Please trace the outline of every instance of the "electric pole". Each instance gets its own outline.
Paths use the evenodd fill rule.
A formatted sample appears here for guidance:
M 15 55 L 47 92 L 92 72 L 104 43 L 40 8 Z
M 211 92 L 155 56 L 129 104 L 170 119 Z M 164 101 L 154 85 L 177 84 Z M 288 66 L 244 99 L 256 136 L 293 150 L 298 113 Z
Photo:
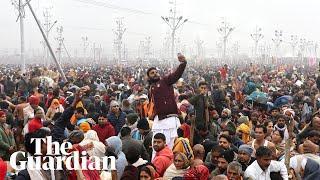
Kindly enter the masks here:
M 226 60 L 226 54 L 227 42 L 228 38 L 232 31 L 234 31 L 235 27 L 231 27 L 229 23 L 226 21 L 226 17 L 225 19 L 224 17 L 220 27 L 217 29 L 220 34 L 222 35 L 223 47 L 223 55 L 222 53 L 223 60 Z
M 262 29 L 257 27 L 257 25 L 255 31 L 255 32 L 250 35 L 254 42 L 254 57 L 256 58 L 258 57 L 257 52 L 258 44 L 261 39 L 263 39 L 264 36 L 261 34 Z
M 145 48 L 145 55 L 148 62 L 150 62 L 151 54 L 152 56 L 151 49 L 151 37 L 150 36 L 145 38 L 145 44 L 144 42 L 145 46 L 144 45 Z
M 20 54 L 20 60 L 22 64 L 22 69 L 21 67 L 22 73 L 25 73 L 26 69 L 26 64 L 24 54 L 25 56 L 24 36 L 24 23 L 25 13 L 24 8 L 26 4 L 22 2 L 24 1 L 23 0 L 19 0 L 17 3 L 17 0 L 12 0 L 12 4 L 18 11 L 18 17 L 16 21 L 20 20 L 20 41 L 21 45 Z
M 298 36 L 296 35 L 291 35 L 291 39 L 290 43 L 292 50 L 292 56 L 294 59 L 295 55 L 295 49 L 298 44 Z
M 163 50 L 163 57 L 167 60 L 169 61 L 171 52 L 169 51 L 171 51 L 170 48 L 170 38 L 171 40 L 170 34 L 171 33 L 167 32 L 165 38 L 164 37 Z
M 223 58 L 223 53 L 222 50 L 223 52 L 223 47 L 221 46 L 223 46 L 221 41 L 217 41 L 216 43 L 217 53 L 217 57 L 219 58 Z
M 300 50 L 301 62 L 303 63 L 305 55 L 305 51 L 307 43 L 307 40 L 304 38 L 300 38 L 300 41 L 299 46 Z
M 123 60 L 126 62 L 128 58 L 128 50 L 125 43 L 123 43 Z
M 93 50 L 92 48 L 93 52 L 93 64 L 96 64 L 96 52 L 95 41 L 93 44 Z
M 275 35 L 274 33 L 275 37 L 271 40 L 274 42 L 275 46 L 275 55 L 277 59 L 279 58 L 280 54 L 280 46 L 283 41 L 282 37 L 283 33 L 282 35 L 282 30 L 275 30 Z
M 40 23 L 35 14 L 29 1 L 27 1 L 27 4 L 35 20 L 42 35 L 46 44 L 47 44 L 48 48 L 53 59 L 56 64 L 57 67 L 60 74 L 61 75 L 64 82 L 67 82 L 66 76 L 65 75 L 61 67 L 61 66 L 57 60 L 53 51 L 43 29 L 42 28 Z
M 203 46 L 204 42 L 203 40 L 200 40 L 200 38 L 197 38 L 195 41 L 197 52 L 197 56 L 196 58 L 198 63 L 198 59 L 200 61 L 204 56 L 204 52 L 203 48 L 204 50 Z
M 51 30 L 57 22 L 58 21 L 54 21 L 52 24 L 51 20 L 52 14 L 51 16 L 50 11 L 49 9 L 51 8 L 45 8 L 45 11 L 43 12 L 44 20 L 44 24 L 43 24 L 46 37 L 47 37 L 48 41 L 50 41 L 49 36 L 49 34 Z M 46 46 L 45 51 L 45 64 L 46 66 L 49 61 L 49 57 L 50 53 L 46 45 L 45 48 Z
M 315 49 L 314 48 L 315 46 L 313 41 L 308 41 L 307 44 L 307 48 L 309 56 L 309 57 L 313 57 L 314 51 Z
M 318 54 L 317 56 L 318 43 L 315 43 L 315 47 L 313 48 L 315 48 L 314 52 L 315 50 L 315 56 L 317 60 Z
M 62 41 L 62 45 L 64 49 L 64 50 L 66 53 L 69 59 L 69 62 L 73 62 L 72 61 L 71 57 L 67 49 L 66 48 L 65 43 L 64 45 L 64 41 Z
M 236 60 L 239 56 L 239 50 L 240 46 L 238 41 L 237 41 L 233 44 L 232 48 L 233 56 L 232 62 L 233 61 L 232 63 L 233 65 L 236 64 Z
M 57 28 L 58 37 L 56 39 L 58 42 L 58 46 L 59 46 L 57 50 L 59 55 L 58 60 L 60 65 L 61 63 L 61 57 L 62 49 L 64 38 L 62 37 L 63 27 L 61 26 Z
M 118 57 L 117 63 L 118 65 L 121 61 L 122 47 L 123 42 L 122 41 L 123 36 L 126 30 L 126 27 L 125 29 L 122 21 L 123 18 L 117 18 L 116 22 L 117 26 L 118 27 L 114 30 L 115 36 L 116 34 L 115 45 L 116 49 L 117 53 L 116 53 Z
M 82 37 L 81 37 L 83 44 L 82 43 L 83 47 L 83 58 L 86 59 L 86 50 L 89 44 L 88 39 L 88 37 L 86 36 Z
M 169 17 L 165 17 L 161 16 L 161 17 L 164 21 L 169 27 L 171 30 L 171 58 L 174 59 L 175 57 L 174 53 L 175 47 L 175 36 L 177 29 L 179 29 L 184 23 L 188 21 L 188 19 L 183 19 L 183 16 L 177 16 L 177 12 L 176 8 L 177 4 L 176 5 L 176 0 L 171 0 L 173 1 L 168 2 L 174 6 L 170 9 L 170 13 L 171 13 Z

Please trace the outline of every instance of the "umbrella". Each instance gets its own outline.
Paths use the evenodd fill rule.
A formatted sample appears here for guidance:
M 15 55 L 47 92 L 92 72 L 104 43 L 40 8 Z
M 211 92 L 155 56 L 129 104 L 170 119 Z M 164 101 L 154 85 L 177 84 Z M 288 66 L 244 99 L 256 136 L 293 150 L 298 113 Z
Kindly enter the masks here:
M 248 101 L 252 101 L 256 103 L 262 104 L 266 104 L 268 100 L 267 94 L 259 91 L 255 91 L 251 93 L 246 99 Z
M 256 89 L 256 84 L 252 82 L 248 82 L 245 87 L 244 89 L 244 93 L 249 95 L 249 94 L 253 93 Z
M 285 95 L 280 97 L 275 100 L 274 104 L 276 107 L 280 107 L 287 104 L 291 104 L 293 100 L 293 97 L 288 95 Z
M 267 111 L 269 111 L 275 107 L 273 103 L 271 102 L 267 102 Z

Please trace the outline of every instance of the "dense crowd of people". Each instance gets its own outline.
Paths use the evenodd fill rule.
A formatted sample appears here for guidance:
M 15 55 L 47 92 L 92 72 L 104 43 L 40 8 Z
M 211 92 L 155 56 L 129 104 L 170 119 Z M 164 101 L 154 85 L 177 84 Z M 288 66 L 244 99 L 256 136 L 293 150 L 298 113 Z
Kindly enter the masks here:
M 0 70 L 0 179 L 39 179 L 43 180 L 60 179 L 90 180 L 109 179 L 147 180 L 160 179 L 239 180 L 246 179 L 259 180 L 296 179 L 315 180 L 320 178 L 320 91 L 320 78 L 317 73 L 318 67 L 288 64 L 274 65 L 261 65 L 255 64 L 232 66 L 201 66 L 189 65 L 184 55 L 179 55 L 174 70 L 167 65 L 157 64 L 154 68 L 145 65 L 109 66 L 65 66 L 64 71 L 68 81 L 64 82 L 56 68 L 38 66 L 29 68 L 26 72 L 19 71 L 16 65 L 3 65 Z M 30 167 L 20 170 L 13 169 L 9 163 L 11 154 L 18 152 L 17 164 L 27 159 L 21 154 L 26 151 L 29 156 L 36 156 L 36 146 L 32 138 L 44 138 L 50 136 L 55 143 L 70 142 L 73 146 L 65 151 L 72 152 L 86 152 L 85 157 L 91 165 L 97 163 L 89 157 L 115 157 L 116 170 L 70 170 L 66 168 L 55 171 L 43 169 L 35 171 Z M 46 156 L 46 146 L 41 146 L 42 156 Z

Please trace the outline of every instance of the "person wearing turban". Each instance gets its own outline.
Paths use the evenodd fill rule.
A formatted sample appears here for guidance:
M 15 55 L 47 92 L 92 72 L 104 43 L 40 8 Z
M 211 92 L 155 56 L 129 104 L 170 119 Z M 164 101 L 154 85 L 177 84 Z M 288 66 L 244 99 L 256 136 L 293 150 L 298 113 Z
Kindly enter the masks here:
M 237 132 L 239 136 L 240 138 L 241 136 L 241 138 L 244 143 L 248 143 L 250 140 L 250 130 L 249 126 L 245 125 L 247 124 L 242 124 L 237 128 Z

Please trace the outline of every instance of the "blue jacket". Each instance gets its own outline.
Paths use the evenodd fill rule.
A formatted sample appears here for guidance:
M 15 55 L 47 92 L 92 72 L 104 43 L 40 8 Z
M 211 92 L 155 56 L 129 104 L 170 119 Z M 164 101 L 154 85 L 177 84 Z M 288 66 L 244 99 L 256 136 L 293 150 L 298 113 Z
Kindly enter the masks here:
M 123 126 L 124 126 L 126 119 L 126 115 L 125 113 L 121 111 L 119 116 L 118 117 L 112 112 L 109 113 L 107 117 L 109 122 L 111 123 L 115 130 L 116 135 L 118 135 L 118 134 Z

